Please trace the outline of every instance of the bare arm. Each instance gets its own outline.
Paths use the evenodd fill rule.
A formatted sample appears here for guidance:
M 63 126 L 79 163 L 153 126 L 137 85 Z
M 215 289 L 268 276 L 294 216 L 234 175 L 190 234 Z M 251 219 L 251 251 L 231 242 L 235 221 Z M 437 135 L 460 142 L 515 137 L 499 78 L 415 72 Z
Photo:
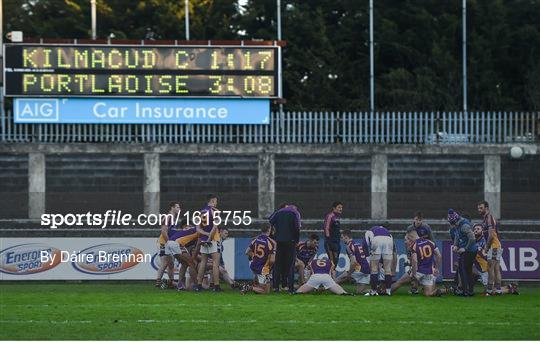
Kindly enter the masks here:
M 435 256 L 435 268 L 437 275 L 438 275 L 441 265 L 442 257 L 440 252 L 438 248 L 435 248 L 434 252 Z
M 271 253 L 273 254 L 270 254 L 268 263 L 270 267 L 271 266 L 274 264 L 275 260 L 275 254 Z

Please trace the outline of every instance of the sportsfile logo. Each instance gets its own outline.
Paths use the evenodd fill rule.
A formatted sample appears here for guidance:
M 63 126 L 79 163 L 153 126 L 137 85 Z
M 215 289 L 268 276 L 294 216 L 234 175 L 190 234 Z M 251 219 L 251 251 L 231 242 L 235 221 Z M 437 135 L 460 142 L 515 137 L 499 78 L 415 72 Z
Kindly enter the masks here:
M 42 272 L 52 269 L 60 264 L 60 250 L 42 243 L 35 243 L 31 244 L 24 244 L 11 247 L 0 252 L 0 272 L 17 275 L 24 275 Z M 54 262 L 42 262 L 41 256 L 46 255 Z
M 132 268 L 143 262 L 151 262 L 151 255 L 143 253 L 140 249 L 127 245 L 115 243 L 116 244 L 105 244 L 92 246 L 77 253 L 71 253 L 70 260 L 74 268 L 81 272 L 89 274 L 111 274 L 123 272 Z

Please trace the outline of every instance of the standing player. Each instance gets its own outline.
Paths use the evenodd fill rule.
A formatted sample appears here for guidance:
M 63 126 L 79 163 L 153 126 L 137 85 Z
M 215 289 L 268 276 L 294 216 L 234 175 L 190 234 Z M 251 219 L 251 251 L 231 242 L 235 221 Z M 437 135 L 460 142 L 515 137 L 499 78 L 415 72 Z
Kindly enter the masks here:
M 255 279 L 253 287 L 246 286 L 242 289 L 242 293 L 252 290 L 256 293 L 263 294 L 270 292 L 270 271 L 275 261 L 276 243 L 270 236 L 272 229 L 271 225 L 266 225 L 261 230 L 261 234 L 252 240 L 245 253 L 250 260 L 250 268 L 254 274 Z
M 335 282 L 335 275 L 334 266 L 329 259 L 314 259 L 310 262 L 309 267 L 311 271 L 311 274 L 307 282 L 301 286 L 298 290 L 296 290 L 295 294 L 299 294 L 306 293 L 319 288 L 322 284 L 325 290 L 329 290 L 334 293 L 340 295 L 349 295 L 340 285 Z
M 483 251 L 487 254 L 488 264 L 488 283 L 487 294 L 489 295 L 493 294 L 494 286 L 496 294 L 502 294 L 501 284 L 502 282 L 500 262 L 503 252 L 501 243 L 499 239 L 498 223 L 489 210 L 489 205 L 487 201 L 482 201 L 477 205 L 478 212 L 483 218 L 482 226 L 484 237 L 486 240 L 486 244 Z
M 453 233 L 454 237 L 452 250 L 459 254 L 459 264 L 458 268 L 460 281 L 463 289 L 463 296 L 473 296 L 474 292 L 473 264 L 476 256 L 477 250 L 476 240 L 472 231 L 471 223 L 466 219 L 460 216 L 457 212 L 452 209 L 448 209 L 448 221 L 455 230 Z
M 166 233 L 164 234 L 161 232 L 158 240 L 159 248 L 160 265 L 158 271 L 155 286 L 160 287 L 162 283 L 162 279 L 165 269 L 167 269 L 169 278 L 167 285 L 170 288 L 174 288 L 173 284 L 174 274 L 174 263 L 171 256 L 165 255 L 165 246 L 168 240 L 168 232 L 172 229 L 176 229 L 177 225 L 176 223 L 179 216 L 181 210 L 179 202 L 174 201 L 169 203 L 169 209 L 168 213 L 163 220 L 161 225 L 162 231 L 166 228 Z
M 334 265 L 338 264 L 340 252 L 340 217 L 342 213 L 343 209 L 343 203 L 338 201 L 337 201 L 332 204 L 332 210 L 325 216 L 323 229 L 325 240 L 324 247 L 328 257 Z
M 275 232 L 274 236 L 277 244 L 276 249 L 276 260 L 274 269 L 273 286 L 275 292 L 279 292 L 280 285 L 291 293 L 294 291 L 294 267 L 296 259 L 296 245 L 299 241 L 301 222 L 301 217 L 297 207 L 291 204 L 283 204 L 280 209 L 276 211 L 270 216 L 269 221 Z
M 218 227 L 215 223 L 215 220 L 218 216 L 217 202 L 218 200 L 216 195 L 211 194 L 207 196 L 207 204 L 201 211 L 201 223 L 197 227 L 200 237 L 199 241 L 200 247 L 201 259 L 198 270 L 196 291 L 201 291 L 203 278 L 205 274 L 208 257 L 212 257 L 213 272 L 212 272 L 214 284 L 212 290 L 216 292 L 222 291 L 219 284 L 219 274 L 220 254 L 219 250 L 221 241 Z
M 378 278 L 380 267 L 380 262 L 382 258 L 385 277 L 385 291 L 386 295 L 391 295 L 392 275 L 392 266 L 395 262 L 393 237 L 388 230 L 382 226 L 375 226 L 365 232 L 365 240 L 369 248 L 370 262 L 370 268 L 371 272 L 370 279 L 371 291 L 366 294 L 366 296 L 374 296 L 378 295 L 377 289 L 378 287 Z
M 370 283 L 370 266 L 367 257 L 368 257 L 367 252 L 368 248 L 365 240 L 355 241 L 352 238 L 352 232 L 348 229 L 341 232 L 341 238 L 345 245 L 350 262 L 350 268 L 348 272 L 357 285 L 356 294 L 364 294 L 367 287 Z
M 318 250 L 319 244 L 319 236 L 316 234 L 311 234 L 308 240 L 303 241 L 297 244 L 296 249 L 296 254 L 297 258 L 296 261 L 295 266 L 299 275 L 299 285 L 304 284 L 306 280 L 306 275 L 307 267 L 315 256 Z

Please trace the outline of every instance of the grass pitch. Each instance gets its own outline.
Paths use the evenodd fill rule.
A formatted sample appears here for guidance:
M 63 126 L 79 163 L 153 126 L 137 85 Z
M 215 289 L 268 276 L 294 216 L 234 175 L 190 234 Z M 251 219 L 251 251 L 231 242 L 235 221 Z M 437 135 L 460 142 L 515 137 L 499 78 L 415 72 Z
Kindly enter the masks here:
M 219 294 L 210 292 L 194 293 L 155 289 L 152 282 L 69 283 L 12 282 L 0 284 L 0 339 L 19 340 L 45 339 L 58 340 L 68 339 L 145 340 L 159 339 L 250 340 L 276 339 L 281 340 L 334 340 L 421 339 L 536 340 L 540 339 L 540 287 L 522 288 L 520 296 L 482 297 L 465 298 L 450 296 L 435 299 L 408 295 L 404 290 L 392 297 L 335 296 L 327 293 L 303 295 L 273 294 L 267 296 L 251 294 L 242 295 L 229 289 Z

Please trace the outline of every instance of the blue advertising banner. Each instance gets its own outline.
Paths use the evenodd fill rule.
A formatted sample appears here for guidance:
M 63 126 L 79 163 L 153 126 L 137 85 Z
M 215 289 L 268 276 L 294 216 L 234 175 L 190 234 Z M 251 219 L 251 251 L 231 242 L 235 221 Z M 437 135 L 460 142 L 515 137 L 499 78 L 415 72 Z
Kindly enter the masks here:
M 14 109 L 15 123 L 51 123 L 62 124 L 73 123 L 96 124 L 235 124 L 270 124 L 270 104 L 268 99 L 156 99 L 84 98 L 17 98 L 14 102 Z

